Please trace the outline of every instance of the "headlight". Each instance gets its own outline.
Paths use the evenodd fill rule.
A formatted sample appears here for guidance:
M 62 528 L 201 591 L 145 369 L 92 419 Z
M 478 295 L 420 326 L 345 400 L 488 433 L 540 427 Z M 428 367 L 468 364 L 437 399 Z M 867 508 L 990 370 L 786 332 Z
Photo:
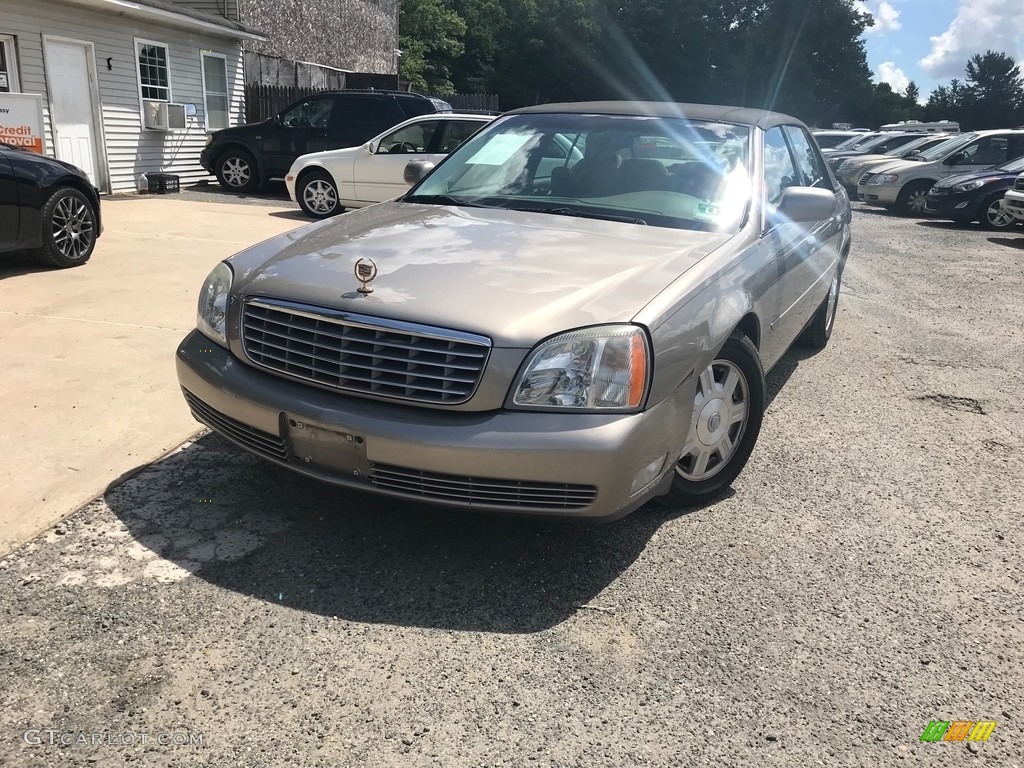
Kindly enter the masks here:
M 838 166 L 838 170 L 841 171 L 848 170 L 854 166 L 854 162 L 850 160 L 845 160 Z
M 650 353 L 645 333 L 639 327 L 630 325 L 609 325 L 583 329 L 559 335 L 541 344 L 530 355 L 514 388 L 513 406 L 591 410 L 615 409 L 622 410 L 637 409 L 642 402 L 647 384 Z
M 895 174 L 880 174 L 871 178 L 867 183 L 871 185 L 877 185 L 894 183 L 899 180 L 899 175 Z
M 956 185 L 952 187 L 952 191 L 957 192 L 965 192 L 980 188 L 982 186 L 989 180 L 986 179 L 980 179 L 964 182 Z
M 213 142 L 214 138 L 213 134 L 208 134 L 206 138 L 205 146 L 209 146 Z
M 232 270 L 227 263 L 221 262 L 213 270 L 204 283 L 199 298 L 197 320 L 197 327 L 199 331 L 222 346 L 227 347 L 226 328 L 227 305 L 233 276 Z

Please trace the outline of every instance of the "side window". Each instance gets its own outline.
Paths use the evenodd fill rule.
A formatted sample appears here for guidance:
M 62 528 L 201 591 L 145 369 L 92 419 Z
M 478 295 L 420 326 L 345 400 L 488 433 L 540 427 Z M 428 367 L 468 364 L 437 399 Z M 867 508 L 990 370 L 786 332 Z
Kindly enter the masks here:
M 430 120 L 416 123 L 404 127 L 390 134 L 381 140 L 376 151 L 377 154 L 412 154 L 425 152 L 440 121 Z
M 981 139 L 966 150 L 972 153 L 966 163 L 972 165 L 990 166 L 1005 163 L 1009 158 L 1009 140 L 1007 136 L 988 136 Z
M 781 127 L 775 127 L 765 132 L 764 145 L 764 170 L 765 200 L 772 205 L 777 204 L 785 189 L 798 183 L 798 171 L 795 167 Z
M 439 152 L 445 154 L 452 152 L 481 127 L 483 123 L 477 121 L 453 120 L 447 120 L 442 123 L 444 132 L 440 144 Z
M 1017 159 L 1024 156 L 1024 134 L 1012 134 L 1009 139 L 1008 161 Z
M 301 102 L 292 107 L 281 116 L 281 125 L 291 127 L 327 128 L 333 105 L 333 99 L 326 97 L 314 97 Z
M 783 129 L 791 144 L 798 173 L 797 182 L 800 186 L 817 187 L 828 189 L 833 187 L 821 156 L 803 130 L 796 126 L 785 126 Z

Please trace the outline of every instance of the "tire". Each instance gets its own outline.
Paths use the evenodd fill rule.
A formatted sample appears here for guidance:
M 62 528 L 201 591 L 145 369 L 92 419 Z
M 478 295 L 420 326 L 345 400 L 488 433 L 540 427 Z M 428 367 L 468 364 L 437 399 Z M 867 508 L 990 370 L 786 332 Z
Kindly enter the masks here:
M 91 201 L 80 191 L 71 187 L 61 187 L 56 190 L 45 203 L 41 211 L 42 246 L 32 251 L 34 258 L 44 265 L 59 268 L 80 266 L 88 261 L 94 249 L 97 235 L 97 213 Z
M 904 186 L 897 198 L 895 209 L 900 214 L 911 216 L 924 216 L 925 197 L 933 183 L 926 181 L 915 181 Z
M 827 295 L 815 312 L 810 322 L 798 338 L 797 342 L 802 346 L 815 350 L 823 350 L 827 345 L 833 329 L 838 306 L 838 302 L 841 286 L 841 270 L 837 269 L 833 276 Z
M 218 156 L 215 165 L 215 174 L 219 183 L 224 189 L 235 192 L 247 192 L 256 188 L 259 183 L 259 175 L 257 166 L 254 159 L 250 153 L 241 149 L 228 149 Z
M 331 174 L 323 170 L 314 170 L 301 175 L 296 186 L 296 198 L 300 207 L 306 215 L 318 219 L 324 219 L 344 212 L 344 208 L 339 205 L 337 185 Z
M 693 416 L 680 458 L 675 466 L 671 488 L 661 503 L 688 506 L 699 504 L 714 498 L 737 477 L 747 462 L 758 437 L 762 422 L 765 403 L 764 373 L 756 348 L 746 336 L 735 332 L 727 341 L 710 366 L 701 373 L 698 379 Z M 736 377 L 730 393 L 727 389 L 734 373 Z M 705 394 L 706 388 L 713 394 L 710 398 Z
M 1000 192 L 992 195 L 983 202 L 979 209 L 979 220 L 983 227 L 992 230 L 1005 230 L 1015 225 L 1016 219 L 1004 209 L 1002 204 L 1004 193 Z

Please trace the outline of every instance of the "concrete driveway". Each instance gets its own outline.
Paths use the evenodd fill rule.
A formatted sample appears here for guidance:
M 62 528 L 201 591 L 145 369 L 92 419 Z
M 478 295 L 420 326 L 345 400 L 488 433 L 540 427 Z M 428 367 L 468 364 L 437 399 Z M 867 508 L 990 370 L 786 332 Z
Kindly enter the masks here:
M 68 270 L 39 270 L 29 259 L 5 254 L 0 264 L 0 357 L 4 362 L 0 404 L 4 424 L 0 446 L 0 555 L 45 529 L 101 492 L 116 478 L 157 458 L 199 430 L 182 401 L 174 373 L 174 349 L 184 334 L 194 326 L 197 296 L 202 280 L 217 261 L 247 246 L 300 225 L 305 221 L 294 207 L 194 201 L 168 197 L 104 199 L 104 233 L 89 264 Z

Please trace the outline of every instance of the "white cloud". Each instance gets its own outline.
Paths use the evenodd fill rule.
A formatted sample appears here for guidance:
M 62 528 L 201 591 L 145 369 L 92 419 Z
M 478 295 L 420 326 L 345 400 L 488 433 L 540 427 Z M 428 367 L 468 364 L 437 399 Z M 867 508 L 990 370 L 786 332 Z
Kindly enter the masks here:
M 870 3 L 866 0 L 855 0 L 854 5 L 858 11 L 873 18 L 874 24 L 866 30 L 866 34 L 876 34 L 900 30 L 902 25 L 899 20 L 900 12 L 887 0 L 874 0 Z
M 962 77 L 968 59 L 973 55 L 990 49 L 1012 55 L 1019 61 L 1024 57 L 1024 11 L 1021 0 L 960 0 L 960 5 L 956 16 L 946 31 L 940 35 L 931 37 L 931 52 L 918 63 L 931 77 Z
M 877 69 L 876 76 L 877 81 L 887 83 L 891 86 L 894 91 L 898 93 L 904 93 L 910 81 L 906 74 L 891 61 L 887 61 L 880 64 Z

